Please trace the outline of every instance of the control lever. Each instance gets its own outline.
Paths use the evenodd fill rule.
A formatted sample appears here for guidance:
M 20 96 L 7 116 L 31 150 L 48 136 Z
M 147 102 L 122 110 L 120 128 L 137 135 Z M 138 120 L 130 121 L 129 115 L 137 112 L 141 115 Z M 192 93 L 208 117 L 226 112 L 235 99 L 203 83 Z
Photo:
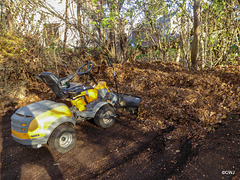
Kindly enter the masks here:
M 75 73 L 72 74 L 64 78 L 62 78 L 60 82 L 62 86 L 66 86 L 69 87 L 69 81 L 75 77 Z

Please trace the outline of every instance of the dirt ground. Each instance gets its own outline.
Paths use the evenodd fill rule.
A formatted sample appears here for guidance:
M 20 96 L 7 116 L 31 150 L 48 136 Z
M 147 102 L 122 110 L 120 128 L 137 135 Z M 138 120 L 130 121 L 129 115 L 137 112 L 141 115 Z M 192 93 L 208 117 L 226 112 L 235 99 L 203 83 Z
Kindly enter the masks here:
M 93 179 L 182 179 L 207 179 L 211 180 L 216 179 L 240 179 L 240 114 L 229 114 L 226 123 L 219 125 L 212 131 L 196 140 L 196 138 L 189 136 L 179 138 L 175 135 L 179 128 L 178 126 L 171 126 L 164 130 L 152 131 L 147 132 L 139 126 L 139 122 L 132 116 L 123 116 L 119 118 L 114 126 L 108 129 L 101 129 L 89 122 L 78 123 L 76 127 L 77 135 L 77 142 L 75 148 L 69 152 L 63 155 L 51 151 L 47 146 L 36 150 L 21 146 L 12 139 L 10 127 L 10 118 L 13 112 L 10 112 L 0 117 L 0 124 L 1 132 L 0 137 L 1 165 L 1 180 L 18 179 Z

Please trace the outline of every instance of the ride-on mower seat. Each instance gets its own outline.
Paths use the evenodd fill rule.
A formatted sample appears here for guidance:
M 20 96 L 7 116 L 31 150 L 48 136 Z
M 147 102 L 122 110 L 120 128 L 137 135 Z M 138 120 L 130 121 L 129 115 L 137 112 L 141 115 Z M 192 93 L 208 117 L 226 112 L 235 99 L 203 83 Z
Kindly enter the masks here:
M 79 94 L 83 91 L 85 91 L 89 89 L 93 89 L 93 88 L 89 86 L 85 86 L 84 84 L 76 83 L 69 83 L 69 81 L 65 81 L 65 80 L 67 77 L 62 79 L 56 75 L 52 73 L 48 72 L 44 72 L 39 75 L 39 78 L 44 82 L 50 87 L 57 97 L 62 98 L 70 97 L 68 96 L 71 95 L 71 98 Z

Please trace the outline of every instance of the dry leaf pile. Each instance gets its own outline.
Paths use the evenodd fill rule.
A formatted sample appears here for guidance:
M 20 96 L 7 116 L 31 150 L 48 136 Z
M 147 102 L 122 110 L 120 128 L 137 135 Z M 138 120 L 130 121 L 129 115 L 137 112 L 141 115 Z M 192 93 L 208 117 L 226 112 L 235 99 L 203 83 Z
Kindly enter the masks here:
M 185 71 L 182 67 L 174 63 L 164 63 L 159 61 L 150 63 L 142 62 L 119 64 L 115 64 L 116 73 L 118 78 L 119 87 L 121 92 L 138 96 L 142 98 L 142 101 L 140 106 L 138 119 L 147 124 L 151 124 L 152 128 L 160 128 L 162 129 L 174 124 L 194 123 L 203 126 L 211 126 L 221 122 L 227 117 L 228 113 L 235 112 L 239 112 L 240 108 L 240 67 L 224 67 L 211 70 L 192 72 Z M 106 72 L 103 67 L 102 73 L 106 73 L 110 80 L 111 68 L 106 68 Z

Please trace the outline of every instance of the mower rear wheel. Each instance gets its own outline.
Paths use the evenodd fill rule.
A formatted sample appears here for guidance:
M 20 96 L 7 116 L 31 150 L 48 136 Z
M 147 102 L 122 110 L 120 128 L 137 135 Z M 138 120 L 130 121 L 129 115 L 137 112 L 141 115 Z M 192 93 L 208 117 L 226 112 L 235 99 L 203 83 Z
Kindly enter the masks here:
M 110 128 L 113 124 L 114 126 L 114 124 L 116 120 L 116 114 L 115 110 L 111 105 L 107 104 L 107 105 L 102 106 L 98 111 L 95 116 L 94 121 L 99 127 L 104 128 Z
M 65 124 L 61 124 L 63 125 L 59 125 L 52 133 L 48 141 L 48 144 L 50 148 L 57 152 L 62 153 L 62 154 L 67 152 L 71 150 L 75 145 L 76 141 L 76 134 L 75 129 L 71 126 L 73 125 Z

